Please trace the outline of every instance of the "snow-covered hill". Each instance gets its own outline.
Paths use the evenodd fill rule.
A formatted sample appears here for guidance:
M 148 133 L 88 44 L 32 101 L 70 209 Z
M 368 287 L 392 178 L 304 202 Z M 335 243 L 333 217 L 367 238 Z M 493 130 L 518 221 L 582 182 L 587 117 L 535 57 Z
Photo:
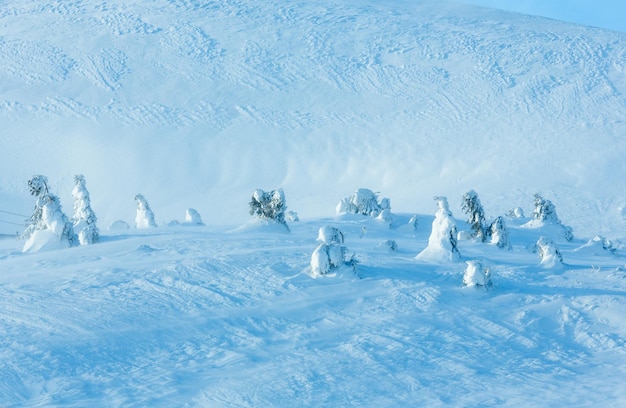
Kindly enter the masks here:
M 32 206 L 24 184 L 32 174 L 45 174 L 67 207 L 73 174 L 85 174 L 95 207 L 105 225 L 117 219 L 132 220 L 134 194 L 143 193 L 152 204 L 160 224 L 181 217 L 187 207 L 198 208 L 211 224 L 229 224 L 245 222 L 247 201 L 254 188 L 283 188 L 292 209 L 305 218 L 327 216 L 339 198 L 363 185 L 390 197 L 396 210 L 429 212 L 433 195 L 448 195 L 454 208 L 463 193 L 473 187 L 495 214 L 516 206 L 529 207 L 536 191 L 554 200 L 575 229 L 618 236 L 624 226 L 622 217 L 626 120 L 625 35 L 555 21 L 440 1 L 197 2 L 160 0 L 127 2 L 73 2 L 23 1 L 0 5 L 0 153 L 0 193 L 5 211 L 28 213 Z
M 449 2 L 424 0 L 210 1 L 165 0 L 49 2 L 28 0 L 0 4 L 0 369 L 0 406 L 623 406 L 626 402 L 626 315 L 625 233 L 626 35 L 581 26 Z M 34 206 L 25 182 L 34 174 L 44 174 L 69 215 L 74 174 L 84 174 L 102 234 L 99 244 L 23 254 L 24 242 L 11 237 Z M 512 245 L 510 251 L 469 238 L 460 208 L 462 195 L 471 189 L 477 190 L 489 221 L 517 206 L 530 216 L 536 191 L 555 203 L 562 222 L 573 227 L 574 240 L 564 241 L 561 227 L 545 228 L 526 218 L 506 218 Z M 432 196 L 446 196 L 460 230 L 458 261 L 441 263 L 417 255 L 427 247 L 435 206 Z M 340 229 L 358 267 L 315 279 L 308 269 L 320 227 L 327 225 Z M 291 232 L 249 224 L 248 201 L 257 189 L 283 188 L 288 205 L 303 221 L 289 223 Z M 365 216 L 334 216 L 338 201 L 362 186 L 391 199 L 392 225 Z M 160 227 L 148 229 L 109 230 L 106 226 L 120 219 L 132 225 L 138 192 L 148 199 Z M 491 272 L 493 288 L 462 287 L 467 260 L 478 262 Z M 542 236 L 555 240 L 564 264 L 553 249 L 551 261 L 540 264 L 536 244 Z M 189 207 L 199 210 L 206 227 L 164 226 L 172 219 L 182 220 Z

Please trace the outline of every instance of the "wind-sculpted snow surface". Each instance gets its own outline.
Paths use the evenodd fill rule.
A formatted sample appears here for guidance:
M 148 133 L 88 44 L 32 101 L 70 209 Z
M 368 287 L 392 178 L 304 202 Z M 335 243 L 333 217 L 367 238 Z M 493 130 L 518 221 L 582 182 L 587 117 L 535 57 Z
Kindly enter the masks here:
M 625 227 L 622 207 L 626 185 L 620 171 L 626 151 L 626 103 L 626 35 L 618 33 L 441 1 L 392 2 L 364 1 L 223 1 L 195 2 L 168 0 L 55 2 L 35 1 L 0 4 L 0 192 L 5 210 L 24 214 L 23 183 L 34 172 L 46 173 L 63 199 L 68 202 L 72 175 L 82 172 L 90 181 L 94 209 L 105 226 L 121 218 L 132 220 L 132 196 L 142 190 L 162 219 L 171 219 L 190 206 L 196 207 L 210 225 L 245 221 L 247 194 L 259 185 L 280 186 L 290 198 L 290 207 L 304 217 L 325 216 L 346 192 L 365 184 L 393 199 L 395 211 L 430 213 L 430 197 L 441 194 L 453 198 L 472 188 L 478 190 L 485 205 L 500 213 L 517 206 L 526 206 L 536 191 L 553 198 L 574 229 L 614 236 Z M 12 227 L 2 224 L 3 233 L 14 233 Z
M 534 231 L 511 225 L 512 251 L 476 241 L 461 241 L 462 262 L 439 264 L 416 261 L 413 256 L 427 245 L 432 217 L 421 217 L 417 231 L 408 222 L 409 216 L 395 214 L 403 226 L 393 229 L 369 217 L 355 216 L 292 223 L 290 234 L 260 231 L 224 232 L 202 227 L 157 228 L 101 237 L 101 244 L 23 255 L 20 243 L 8 238 L 0 241 L 0 405 L 7 406 L 392 406 L 622 406 L 626 401 L 623 380 L 626 370 L 626 326 L 623 318 L 626 307 L 626 273 L 621 252 L 594 253 L 575 250 L 586 242 L 565 242 L 561 247 L 565 264 L 558 271 L 545 269 L 528 248 L 537 238 Z M 340 228 L 358 260 L 357 274 L 310 277 L 308 267 L 320 226 Z M 493 287 L 463 287 L 466 260 L 477 259 L 490 270 Z M 396 252 L 380 246 L 381 241 L 392 238 L 398 244 Z

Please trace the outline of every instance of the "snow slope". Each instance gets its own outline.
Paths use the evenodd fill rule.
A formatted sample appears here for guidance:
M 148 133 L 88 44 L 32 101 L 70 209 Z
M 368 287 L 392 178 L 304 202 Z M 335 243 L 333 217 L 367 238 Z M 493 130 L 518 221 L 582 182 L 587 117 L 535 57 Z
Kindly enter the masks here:
M 0 323 L 0 406 L 625 406 L 626 270 L 623 245 L 626 209 L 624 165 L 626 118 L 625 35 L 556 21 L 437 1 L 207 1 L 166 0 L 49 2 L 23 0 L 0 4 Z M 414 259 L 427 245 L 435 210 L 432 196 L 447 196 L 459 230 L 468 231 L 458 208 L 463 193 L 476 189 L 490 219 L 520 205 L 528 215 L 536 192 L 555 202 L 561 221 L 574 227 L 575 240 L 567 243 L 552 230 L 523 227 L 529 219 L 507 219 L 513 249 L 459 239 L 460 261 L 441 264 Z M 73 176 L 84 173 L 103 237 L 98 245 L 22 254 L 23 242 L 2 234 L 14 234 L 33 207 L 25 182 L 34 174 L 44 174 L 70 214 Z M 339 227 L 359 266 L 314 280 L 308 269 L 320 226 Z M 247 203 L 256 188 L 284 190 L 288 206 L 304 220 L 290 223 L 291 232 L 248 223 Z M 394 224 L 356 216 L 333 217 L 336 202 L 362 186 L 391 199 Z M 106 230 L 117 219 L 132 224 L 138 192 L 147 197 L 161 227 L 151 229 Z M 492 272 L 493 289 L 462 287 L 467 260 L 479 261 Z M 532 250 L 540 235 L 555 240 L 565 262 L 547 269 Z M 181 221 L 190 206 L 198 210 L 207 227 L 163 226 L 173 218 Z M 610 252 L 596 234 L 618 239 Z M 418 212 L 417 230 L 408 220 Z M 399 250 L 390 252 L 389 240 L 396 241 Z
M 420 216 L 417 230 L 408 224 L 408 216 L 395 215 L 394 228 L 365 216 L 346 216 L 290 224 L 291 231 L 242 228 L 235 232 L 199 227 L 162 228 L 105 236 L 101 244 L 34 254 L 21 254 L 18 240 L 0 239 L 0 351 L 0 403 L 5 406 L 458 406 L 622 406 L 626 401 L 623 379 L 626 372 L 626 327 L 624 319 L 626 284 L 623 250 L 614 255 L 584 241 L 559 242 L 566 266 L 544 270 L 537 256 L 526 249 L 541 232 L 518 227 L 520 223 L 509 219 L 513 249 L 509 251 L 466 240 L 458 244 L 464 260 L 479 259 L 492 271 L 493 289 L 461 287 L 465 263 L 431 264 L 413 259 L 427 244 L 432 216 Z M 335 276 L 313 279 L 308 273 L 309 258 L 315 247 L 318 227 L 332 224 L 345 233 L 347 249 L 360 261 L 355 274 L 347 269 Z M 391 251 L 382 242 L 395 239 L 399 250 Z
M 31 206 L 24 183 L 32 174 L 45 174 L 68 208 L 72 179 L 77 172 L 86 176 L 95 209 L 105 226 L 118 219 L 132 221 L 134 194 L 145 194 L 161 223 L 182 218 L 186 207 L 197 208 L 211 224 L 245 223 L 247 202 L 253 190 L 282 187 L 292 208 L 305 217 L 325 216 L 341 197 L 363 186 L 390 197 L 395 210 L 429 212 L 433 195 L 449 195 L 452 207 L 463 193 L 474 188 L 497 214 L 516 206 L 529 207 L 533 193 L 540 191 L 554 201 L 575 229 L 615 236 L 623 229 L 625 129 L 625 35 L 546 19 L 439 1 L 252 2 L 248 0 L 203 2 L 157 0 L 128 2 L 102 1 L 61 2 L 23 1 L 0 5 L 0 153 L 0 195 L 4 210 L 28 215 Z M 4 233 L 15 233 L 15 227 L 3 223 Z

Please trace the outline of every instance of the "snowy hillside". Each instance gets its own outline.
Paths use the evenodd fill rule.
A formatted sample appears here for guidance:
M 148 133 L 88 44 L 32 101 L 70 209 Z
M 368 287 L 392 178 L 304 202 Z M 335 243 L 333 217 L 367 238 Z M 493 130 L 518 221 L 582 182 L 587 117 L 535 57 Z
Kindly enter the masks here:
M 626 34 L 443 1 L 260 1 L 244 0 L 206 1 L 168 0 L 47 2 L 23 0 L 0 5 L 0 406 L 219 406 L 389 406 L 624 406 L 626 402 L 626 177 Z M 41 238 L 69 232 L 59 214 L 39 206 L 56 194 L 71 217 L 73 196 L 85 197 L 87 185 L 100 230 L 99 243 L 52 250 Z M 47 195 L 36 204 L 47 228 L 27 241 L 13 238 L 35 206 L 27 182 L 34 174 Z M 280 204 L 273 207 L 289 225 L 253 223 L 247 209 L 252 196 L 260 203 L 285 198 L 290 214 Z M 484 206 L 479 233 L 461 209 L 474 189 Z M 334 214 L 337 206 L 346 210 L 369 192 L 379 192 L 370 215 Z M 139 204 L 146 229 L 122 227 L 133 222 Z M 193 226 L 182 224 L 191 213 L 207 225 Z M 533 218 L 534 199 L 546 212 Z M 84 224 L 93 219 L 83 200 Z
M 0 405 L 17 406 L 422 406 L 622 406 L 626 401 L 623 379 L 626 374 L 626 327 L 624 318 L 626 285 L 623 249 L 612 255 L 597 242 L 558 242 L 566 265 L 553 268 L 540 267 L 537 255 L 527 250 L 541 232 L 520 228 L 520 222 L 509 220 L 512 250 L 464 240 L 459 246 L 463 260 L 478 260 L 491 269 L 493 288 L 462 287 L 465 262 L 434 264 L 413 259 L 426 245 L 432 217 L 420 217 L 415 231 L 406 216 L 396 215 L 394 228 L 366 216 L 347 216 L 290 224 L 291 232 L 247 228 L 237 232 L 215 231 L 207 227 L 162 228 L 106 236 L 100 244 L 34 254 L 21 254 L 14 239 L 0 240 L 0 345 Z M 333 225 L 344 232 L 346 248 L 358 258 L 357 276 L 349 269 L 332 276 L 313 279 L 308 269 L 319 226 Z M 397 242 L 396 252 L 384 244 L 388 239 Z
M 395 209 L 410 212 L 429 212 L 433 195 L 448 195 L 454 208 L 463 192 L 475 188 L 495 213 L 517 206 L 528 208 L 536 191 L 552 198 L 576 230 L 617 236 L 625 225 L 621 209 L 625 202 L 624 166 L 626 122 L 625 35 L 550 20 L 439 1 L 194 2 L 161 0 L 128 2 L 74 2 L 20 1 L 0 5 L 0 153 L 0 194 L 3 210 L 26 214 L 33 208 L 24 184 L 32 174 L 45 174 L 64 203 L 69 202 L 72 176 L 82 172 L 90 184 L 95 208 L 106 226 L 119 218 L 131 222 L 134 194 L 141 193 L 149 199 L 161 224 L 181 217 L 187 207 L 197 208 L 211 224 L 245 223 L 247 201 L 254 188 L 284 188 L 292 208 L 305 218 L 327 216 L 341 196 L 363 185 L 390 197 Z M 14 233 L 14 227 L 3 224 L 4 233 Z

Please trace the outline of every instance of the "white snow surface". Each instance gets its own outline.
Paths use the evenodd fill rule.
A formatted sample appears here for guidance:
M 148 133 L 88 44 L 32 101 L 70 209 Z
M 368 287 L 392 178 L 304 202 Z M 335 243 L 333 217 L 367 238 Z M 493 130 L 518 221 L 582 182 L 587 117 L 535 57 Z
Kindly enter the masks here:
M 463 262 L 440 264 L 422 264 L 413 258 L 428 242 L 429 228 L 408 225 L 409 215 L 396 215 L 404 224 L 392 230 L 370 217 L 356 216 L 291 223 L 289 234 L 262 230 L 231 232 L 203 227 L 163 227 L 102 235 L 100 244 L 29 254 L 20 253 L 20 243 L 12 238 L 0 240 L 0 400 L 4 406 L 415 406 L 623 406 L 626 402 L 623 379 L 626 374 L 626 273 L 623 250 L 597 255 L 575 251 L 587 241 L 580 240 L 560 246 L 566 265 L 557 270 L 543 268 L 527 246 L 537 240 L 536 232 L 511 224 L 512 251 L 473 241 L 460 241 Z M 346 245 L 359 262 L 355 272 L 345 270 L 330 277 L 311 275 L 309 263 L 320 225 L 334 225 L 345 233 Z M 490 265 L 493 287 L 464 288 L 465 262 L 474 258 Z M 379 246 L 381 240 L 391 238 L 399 244 L 396 252 Z M 419 225 L 427 226 L 433 217 L 422 216 Z M 360 238 L 363 225 L 368 232 Z
M 0 406 L 607 406 L 626 406 L 626 269 L 624 241 L 626 226 L 626 34 L 444 1 L 345 0 L 191 1 L 182 0 L 90 1 L 21 0 L 0 5 Z M 13 238 L 34 207 L 26 183 L 33 174 L 44 174 L 65 208 L 70 208 L 74 175 L 85 174 L 102 237 L 96 245 L 23 253 L 24 242 Z M 426 248 L 434 217 L 432 196 L 448 196 L 451 212 L 459 217 L 461 196 L 471 189 L 478 193 L 489 221 L 515 208 L 519 218 L 506 218 L 512 249 L 461 239 L 459 262 L 420 262 L 414 257 Z M 358 266 L 325 276 L 311 276 L 311 258 L 321 226 L 339 228 Z M 289 207 L 302 219 L 285 228 L 252 221 L 247 209 L 251 191 L 283 189 Z M 391 199 L 390 222 L 350 214 L 332 218 L 336 201 L 361 187 Z M 528 225 L 535 192 L 554 202 L 564 225 L 572 226 L 575 238 L 569 243 L 551 226 Z M 105 227 L 133 224 L 136 208 L 132 197 L 141 190 L 161 225 L 150 229 Z M 465 263 L 474 260 L 489 266 L 493 287 L 463 288 Z M 542 235 L 555 241 L 564 261 L 556 268 L 544 268 L 532 248 Z M 163 225 L 189 208 L 196 208 L 206 226 Z M 394 252 L 380 242 L 396 242 Z M 456 218 L 460 232 L 470 228 Z

